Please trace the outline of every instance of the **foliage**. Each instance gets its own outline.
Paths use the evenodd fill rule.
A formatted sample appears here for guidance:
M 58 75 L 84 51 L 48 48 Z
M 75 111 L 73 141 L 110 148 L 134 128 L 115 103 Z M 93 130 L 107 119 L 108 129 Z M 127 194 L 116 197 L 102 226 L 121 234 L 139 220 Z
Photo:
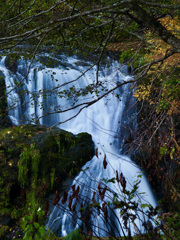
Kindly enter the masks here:
M 94 146 L 92 140 L 91 135 L 84 133 L 79 134 L 76 136 L 63 130 L 58 129 L 54 129 L 50 131 L 44 126 L 34 125 L 30 125 L 26 125 L 14 126 L 10 128 L 0 130 L 0 163 L 1 167 L 0 180 L 0 222 L 7 219 L 7 225 L 3 226 L 0 226 L 0 232 L 6 236 L 15 235 L 20 231 L 20 235 L 23 236 L 23 231 L 27 231 L 28 226 L 32 223 L 31 228 L 33 235 L 36 231 L 34 222 L 37 222 L 40 226 L 41 231 L 44 224 L 45 218 L 49 212 L 49 203 L 47 200 L 44 204 L 44 198 L 53 193 L 55 189 L 61 188 L 62 184 L 61 179 L 65 180 L 67 176 L 66 174 L 71 172 L 73 177 L 79 170 L 78 166 L 71 171 L 72 167 L 72 162 L 75 161 L 73 165 L 84 164 L 85 158 L 89 160 L 93 154 L 94 150 Z M 21 229 L 20 224 L 22 217 L 27 215 L 25 226 L 23 225 L 26 229 Z M 41 212 L 44 211 L 44 215 L 40 217 L 36 214 L 39 208 L 41 208 Z M 57 165 L 61 163 L 61 158 L 63 161 L 63 168 L 60 166 L 57 170 Z M 89 157 L 89 159 L 87 153 L 90 149 L 91 152 Z M 30 232 L 26 234 L 32 234 Z
M 56 207 L 62 208 L 62 215 L 65 210 L 69 221 L 75 221 L 74 226 L 79 226 L 79 231 L 86 235 L 90 237 L 100 234 L 100 237 L 106 237 L 108 236 L 114 240 L 116 235 L 120 237 L 130 238 L 134 232 L 130 226 L 134 225 L 135 231 L 135 235 L 139 236 L 142 239 L 143 234 L 151 234 L 151 236 L 159 236 L 160 231 L 158 224 L 153 231 L 153 226 L 156 221 L 154 217 L 157 213 L 157 209 L 148 204 L 142 203 L 143 196 L 142 198 L 143 193 L 139 193 L 138 190 L 142 175 L 140 174 L 131 189 L 132 190 L 127 190 L 127 183 L 125 178 L 122 172 L 120 173 L 116 172 L 116 178 L 110 179 L 102 179 L 97 185 L 97 189 L 87 190 L 93 192 L 88 195 L 82 197 L 84 191 L 79 191 L 80 187 L 73 185 L 72 188 L 72 193 L 64 193 L 61 204 Z M 145 229 L 144 232 L 136 225 L 140 218 Z M 118 191 L 116 186 L 116 192 L 110 187 L 108 185 L 110 182 L 114 184 L 118 184 Z M 98 231 L 98 226 L 95 225 L 99 224 L 99 220 L 103 222 L 103 226 Z M 67 237 L 75 236 L 75 232 L 73 232 Z M 114 213 L 114 209 L 119 210 Z
M 40 207 L 34 214 L 30 213 L 30 215 L 25 215 L 22 219 L 21 227 L 24 232 L 24 236 L 23 239 L 26 240 L 36 239 L 39 240 L 43 239 L 45 240 L 47 239 L 51 240 L 55 239 L 55 237 L 53 233 L 49 230 L 46 229 L 45 226 L 40 224 L 41 220 L 40 219 L 44 218 L 44 212 Z M 35 220 L 35 215 L 37 216 L 38 220 Z
M 66 192 L 66 196 L 69 195 L 69 198 L 63 196 L 61 203 L 58 207 L 64 209 L 69 216 L 69 221 L 73 221 L 73 214 L 75 217 L 75 226 L 79 225 L 79 229 L 73 231 L 64 238 L 67 239 L 92 239 L 98 234 L 95 230 L 96 218 L 98 218 L 98 223 L 102 219 L 104 223 L 104 229 L 101 227 L 101 234 L 100 238 L 105 239 L 126 239 L 149 240 L 153 238 L 156 239 L 178 239 L 179 230 L 179 213 L 171 214 L 173 213 L 162 213 L 162 209 L 158 206 L 154 208 L 147 203 L 142 203 L 143 195 L 145 193 L 139 193 L 138 190 L 142 175 L 139 174 L 131 190 L 127 190 L 126 181 L 122 173 L 116 172 L 116 177 L 111 179 L 102 179 L 102 182 L 98 182 L 98 189 L 94 190 L 90 197 L 82 198 L 83 191 L 77 191 L 80 185 L 72 185 L 72 194 Z M 107 186 L 110 182 L 114 184 L 118 183 L 119 191 L 117 193 Z M 114 237 L 117 235 L 116 231 L 115 220 L 118 219 L 119 228 L 123 231 L 118 233 L 119 237 Z M 141 229 L 136 225 L 141 214 L 144 216 L 141 219 L 144 230 Z M 132 237 L 133 231 L 129 224 L 134 224 L 134 237 Z M 113 219 L 111 213 L 116 209 L 120 210 L 115 213 Z M 82 221 L 82 225 L 80 224 L 80 220 Z M 69 209 L 66 209 L 67 205 Z
M 0 48 L 2 56 L 11 52 L 6 62 L 12 74 L 16 73 L 17 67 L 16 62 L 20 55 L 25 52 L 24 57 L 33 61 L 37 52 L 49 51 L 55 55 L 62 52 L 83 54 L 83 58 L 93 58 L 97 68 L 97 74 L 96 84 L 90 85 L 83 89 L 75 89 L 74 86 L 65 91 L 58 90 L 59 98 L 66 97 L 75 100 L 73 108 L 80 107 L 76 104 L 79 96 L 86 96 L 91 92 L 92 99 L 85 107 L 90 106 L 109 93 L 104 84 L 98 82 L 98 70 L 106 50 L 120 50 L 119 61 L 133 66 L 135 71 L 133 82 L 137 83 L 134 95 L 137 99 L 139 108 L 141 114 L 138 120 L 139 128 L 139 133 L 133 143 L 138 153 L 142 153 L 139 161 L 148 174 L 148 179 L 164 199 L 164 208 L 173 215 L 169 225 L 167 220 L 165 225 L 168 229 L 172 227 L 170 234 L 176 234 L 173 229 L 176 225 L 178 202 L 179 198 L 179 145 L 179 121 L 178 117 L 180 108 L 179 93 L 179 75 L 180 71 L 179 60 L 180 47 L 179 22 L 180 10 L 179 1 L 175 0 L 171 1 L 157 0 L 159 1 L 130 0 L 118 1 L 114 0 L 88 1 L 78 1 L 74 0 L 66 1 L 59 1 L 49 0 L 44 2 L 37 0 L 22 1 L 4 0 L 0 4 Z M 22 186 L 26 186 L 29 180 L 30 168 L 34 179 L 31 183 L 34 193 L 28 198 L 34 200 L 38 185 L 39 153 L 33 144 L 25 147 L 22 140 L 18 145 L 22 151 L 18 160 L 19 180 Z M 2 136 L 6 135 L 7 141 L 12 137 L 14 138 L 13 144 L 6 151 L 1 144 L 0 156 L 3 160 L 3 167 L 7 163 L 9 167 L 14 167 L 14 162 L 10 160 L 16 145 L 15 139 L 21 138 L 16 132 L 14 136 L 10 133 L 2 131 Z M 27 76 L 17 81 L 14 87 L 21 96 L 30 95 L 35 99 L 38 95 L 47 98 L 46 92 L 41 91 L 36 95 L 21 88 Z M 4 211 L 8 211 L 9 202 L 7 199 L 11 186 L 4 188 L 4 181 L 0 177 L 0 185 L 4 192 L 1 199 L 1 204 L 4 204 Z M 7 112 L 6 101 L 6 96 L 3 85 L 2 96 L 0 100 L 0 114 L 5 116 Z M 42 225 L 27 223 L 32 220 L 27 218 L 25 226 L 26 231 L 30 228 L 33 232 L 35 228 L 39 230 Z M 54 186 L 55 169 L 51 169 L 49 185 Z M 128 200 L 133 198 L 134 192 L 127 192 L 123 189 Z M 123 207 L 122 214 L 127 212 L 126 204 L 116 202 Z M 163 183 L 164 194 L 156 188 Z M 61 141 L 57 138 L 57 145 L 61 146 Z M 3 177 L 7 177 L 7 171 L 3 171 Z M 38 211 L 36 203 L 33 212 Z M 49 65 L 57 65 L 52 60 Z M 63 112 L 55 108 L 53 112 Z M 131 209 L 137 207 L 132 203 Z M 65 147 L 61 149 L 63 155 Z M 43 170 L 45 176 L 47 168 Z M 28 133 L 23 134 L 28 138 Z M 16 150 L 13 155 L 18 155 Z M 12 49 L 16 50 L 15 54 Z M 49 153 L 49 157 L 53 156 Z M 93 99 L 95 93 L 95 100 Z
M 136 2 L 127 0 L 120 2 L 115 0 L 109 1 L 74 1 L 74 0 L 59 2 L 52 0 L 42 4 L 39 0 L 33 1 L 18 1 L 14 2 L 10 0 L 5 2 L 1 3 L 1 37 L 2 49 L 10 47 L 19 43 L 25 42 L 36 45 L 43 35 L 43 43 L 49 46 L 52 44 L 56 47 L 52 51 L 64 48 L 79 49 L 83 50 L 84 54 L 93 49 L 97 51 L 98 49 L 102 50 L 109 41 L 116 42 L 121 42 L 130 36 L 133 39 L 142 38 L 142 28 L 145 23 L 143 20 L 144 14 L 150 15 L 152 19 L 150 27 L 148 21 L 145 26 L 151 29 L 156 25 L 160 28 L 164 27 L 174 35 L 174 29 L 177 33 L 176 25 L 177 26 L 179 6 L 177 1 L 169 2 L 164 5 L 164 1 L 158 1 L 155 5 L 142 1 Z M 170 11 L 174 19 L 171 19 L 171 26 L 169 26 L 168 16 Z M 155 23 L 161 19 L 162 26 Z M 159 34 L 165 41 L 165 37 Z M 169 35 L 165 31 L 164 35 Z M 177 8 L 177 11 L 173 10 Z
M 65 237 L 65 240 L 82 240 L 82 235 L 80 235 L 80 232 L 76 229 L 73 231 Z

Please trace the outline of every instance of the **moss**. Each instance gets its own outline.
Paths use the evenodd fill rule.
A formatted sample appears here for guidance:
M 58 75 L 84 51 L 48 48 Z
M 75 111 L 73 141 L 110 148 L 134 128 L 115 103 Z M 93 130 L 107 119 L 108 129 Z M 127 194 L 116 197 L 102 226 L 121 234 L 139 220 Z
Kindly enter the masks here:
M 94 145 L 91 136 L 87 133 L 83 133 L 76 136 L 66 131 L 56 128 L 49 130 L 47 127 L 38 125 L 23 125 L 19 126 L 16 126 L 5 129 L 0 129 L 0 165 L 1 169 L 0 174 L 0 218 L 5 214 L 10 214 L 12 209 L 20 208 L 21 209 L 28 209 L 28 204 L 30 203 L 36 202 L 38 206 L 43 204 L 45 196 L 46 197 L 57 189 L 61 189 L 63 180 L 64 182 L 69 175 L 75 175 L 78 171 L 87 161 L 91 159 L 94 154 Z
M 36 148 L 40 150 L 41 159 L 40 164 L 40 173 L 41 177 L 49 176 L 49 179 L 51 179 L 52 169 L 55 165 L 56 172 L 55 170 L 55 177 L 59 177 L 59 175 L 61 179 L 67 178 L 66 177 L 71 172 L 72 166 L 74 169 L 77 164 L 80 169 L 84 164 L 84 163 L 91 159 L 94 154 L 94 145 L 91 136 L 85 132 L 83 135 L 75 136 L 70 133 L 60 129 L 53 129 L 46 133 L 41 133 L 36 139 L 35 137 L 35 142 Z M 74 171 L 74 175 L 78 172 Z

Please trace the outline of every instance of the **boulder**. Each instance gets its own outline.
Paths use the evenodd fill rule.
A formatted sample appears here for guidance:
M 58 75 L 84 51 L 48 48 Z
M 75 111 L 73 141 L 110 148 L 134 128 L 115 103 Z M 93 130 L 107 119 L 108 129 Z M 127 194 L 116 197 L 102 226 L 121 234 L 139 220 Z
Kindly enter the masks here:
M 8 128 L 0 129 L 0 169 L 1 167 L 0 176 L 0 217 L 1 221 L 5 220 L 2 218 L 9 219 L 12 209 L 17 207 L 21 208 L 23 203 L 25 207 L 29 196 L 33 194 L 38 204 L 42 204 L 45 198 L 54 193 L 56 189 L 60 190 L 67 178 L 75 176 L 84 164 L 92 158 L 94 154 L 94 144 L 91 135 L 87 133 L 82 133 L 75 135 L 62 129 L 54 128 L 50 129 L 44 126 L 28 124 L 30 125 L 26 125 L 16 126 Z

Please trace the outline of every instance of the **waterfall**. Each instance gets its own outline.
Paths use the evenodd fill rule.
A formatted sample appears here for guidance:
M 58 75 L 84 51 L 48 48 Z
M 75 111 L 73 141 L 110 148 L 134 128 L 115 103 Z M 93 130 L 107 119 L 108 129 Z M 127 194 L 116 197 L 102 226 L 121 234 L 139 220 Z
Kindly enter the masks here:
M 115 236 L 127 235 L 128 233 L 121 218 L 119 209 L 112 210 L 113 206 L 111 204 L 114 198 L 114 193 L 121 200 L 126 201 L 126 195 L 121 184 L 115 180 L 117 174 L 126 179 L 126 190 L 131 191 L 132 187 L 137 181 L 138 175 L 141 175 L 141 181 L 137 192 L 141 193 L 146 192 L 141 197 L 135 192 L 133 200 L 135 200 L 141 204 L 150 203 L 153 207 L 156 206 L 156 201 L 145 176 L 140 171 L 136 165 L 129 157 L 122 154 L 122 149 L 125 141 L 128 137 L 128 133 L 127 129 L 135 130 L 136 124 L 136 110 L 132 107 L 134 103 L 133 92 L 130 84 L 125 84 L 119 88 L 102 98 L 94 104 L 80 111 L 80 108 L 93 99 L 95 100 L 105 93 L 105 90 L 109 90 L 117 86 L 118 83 L 126 82 L 132 79 L 123 68 L 122 72 L 119 63 L 115 61 L 109 61 L 108 66 L 101 67 L 98 73 L 98 88 L 95 87 L 97 70 L 96 66 L 90 67 L 92 63 L 82 61 L 75 57 L 69 57 L 61 56 L 61 60 L 57 59 L 58 66 L 54 67 L 47 67 L 38 61 L 31 66 L 28 76 L 24 80 L 18 95 L 14 82 L 21 82 L 27 73 L 29 62 L 21 59 L 18 62 L 17 72 L 13 74 L 4 65 L 4 58 L 2 58 L 0 65 L 0 69 L 4 74 L 7 88 L 13 89 L 8 99 L 8 105 L 12 106 L 15 100 L 14 110 L 10 110 L 9 113 L 15 124 L 35 122 L 49 126 L 55 125 L 75 134 L 82 132 L 87 132 L 91 134 L 96 147 L 96 154 L 90 161 L 86 163 L 82 170 L 74 180 L 72 184 L 73 187 L 69 189 L 67 202 L 62 205 L 62 200 L 55 206 L 50 215 L 47 225 L 57 236 L 64 236 L 71 232 L 74 228 L 80 228 L 85 231 L 92 230 L 95 235 L 107 236 L 109 233 Z M 89 210 L 88 205 L 96 202 L 96 209 L 89 218 L 89 229 L 81 214 L 80 208 L 85 209 L 87 215 Z M 144 231 L 141 221 L 144 217 L 143 213 L 139 213 L 139 217 L 130 227 L 133 234 L 137 231 Z M 107 189 L 103 199 L 98 194 L 98 188 L 102 192 L 107 183 Z M 77 188 L 79 192 L 78 197 L 73 199 L 70 205 L 70 198 Z M 92 87 L 92 94 L 86 94 L 89 85 Z M 80 96 L 76 95 L 74 89 L 80 92 Z M 72 206 L 76 207 L 75 212 L 71 211 Z M 135 210 L 131 210 L 132 214 L 135 214 Z M 77 108 L 72 108 L 77 105 L 81 105 Z M 90 70 L 83 74 L 88 68 Z M 55 110 L 58 113 L 52 114 Z M 73 110 L 65 111 L 70 108 Z

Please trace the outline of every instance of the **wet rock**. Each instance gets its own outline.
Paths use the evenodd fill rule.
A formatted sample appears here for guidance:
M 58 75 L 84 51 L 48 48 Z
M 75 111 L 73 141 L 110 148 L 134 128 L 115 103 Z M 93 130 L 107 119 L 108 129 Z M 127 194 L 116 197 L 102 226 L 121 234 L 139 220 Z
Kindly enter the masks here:
M 17 71 L 18 63 L 17 65 L 17 60 L 20 59 L 20 55 L 19 57 L 18 53 L 14 53 L 16 52 L 13 53 L 8 55 L 5 60 L 5 65 L 11 72 L 16 73 Z
M 88 133 L 83 133 L 76 135 L 58 128 L 48 129 L 46 126 L 34 125 L 26 125 L 16 126 L 8 128 L 0 129 L 0 169 L 1 167 L 0 176 L 0 218 L 10 213 L 10 209 L 26 203 L 26 198 L 33 190 L 38 202 L 44 202 L 42 200 L 57 189 L 61 189 L 63 186 L 63 182 L 70 176 L 72 177 L 76 175 L 82 166 L 94 156 L 94 144 L 91 137 Z
M 7 104 L 7 100 L 5 94 L 6 94 L 6 90 L 5 79 L 4 81 L 5 77 L 1 70 L 0 73 L 0 128 L 3 127 L 8 127 L 12 126 L 12 122 L 9 116 L 8 115 Z

